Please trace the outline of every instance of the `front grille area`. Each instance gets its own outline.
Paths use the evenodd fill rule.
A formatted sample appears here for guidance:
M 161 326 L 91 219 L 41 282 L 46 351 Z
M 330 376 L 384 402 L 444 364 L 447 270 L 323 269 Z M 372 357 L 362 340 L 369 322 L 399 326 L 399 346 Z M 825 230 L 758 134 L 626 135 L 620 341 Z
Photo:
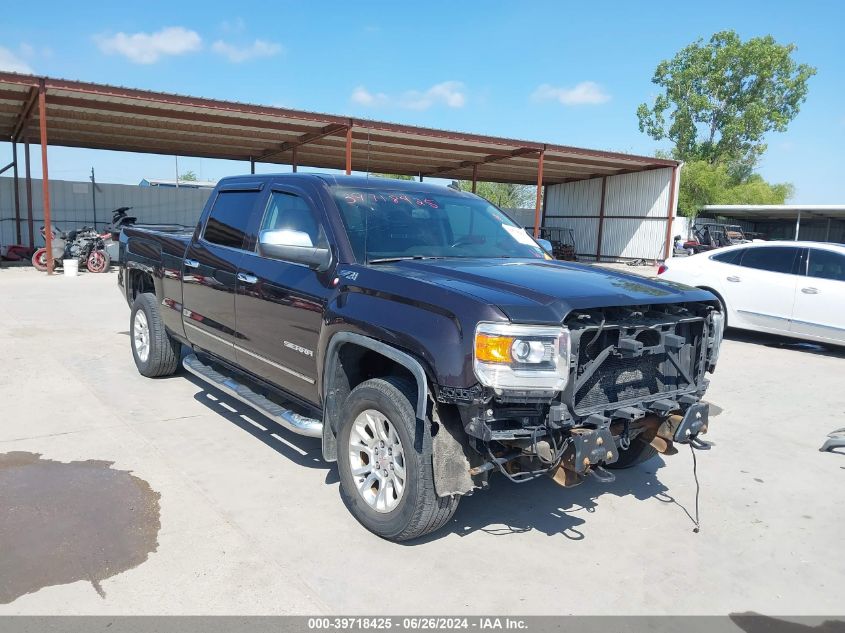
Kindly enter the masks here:
M 677 372 L 665 352 L 641 357 L 623 358 L 612 356 L 603 362 L 601 366 L 575 393 L 575 403 L 576 411 L 597 410 L 607 406 L 634 400 L 646 399 L 653 394 L 672 392 L 690 386 Z
M 667 307 L 660 309 L 627 310 L 619 308 L 616 314 L 604 312 L 586 317 L 575 315 L 567 324 L 572 332 L 573 350 L 577 360 L 567 401 L 578 416 L 607 412 L 615 408 L 654 400 L 673 394 L 694 391 L 703 371 L 702 356 L 706 322 L 701 314 L 682 308 Z

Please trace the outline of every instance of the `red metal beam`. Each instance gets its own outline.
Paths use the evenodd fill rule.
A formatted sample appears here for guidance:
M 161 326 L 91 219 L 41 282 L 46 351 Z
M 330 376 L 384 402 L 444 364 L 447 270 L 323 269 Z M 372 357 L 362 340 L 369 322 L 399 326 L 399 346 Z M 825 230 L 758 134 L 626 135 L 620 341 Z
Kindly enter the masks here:
M 603 230 L 605 215 L 605 205 L 606 195 L 607 177 L 603 177 L 602 180 L 599 211 L 598 222 L 596 257 L 597 262 L 601 262 L 601 254 L 603 235 Z
M 664 250 L 664 260 L 668 259 L 672 245 L 672 235 L 673 213 L 675 205 L 676 187 L 676 183 L 679 171 L 679 167 L 676 165 L 672 170 L 669 198 L 667 213 L 667 223 L 666 238 Z
M 13 163 L 13 195 L 15 211 L 16 243 L 20 244 L 22 240 L 21 233 L 20 199 L 19 198 L 19 179 L 17 141 L 13 140 L 11 144 L 12 145 Z
M 42 79 L 38 93 L 39 119 L 42 165 L 42 180 L 43 208 L 45 227 L 45 242 L 47 262 L 47 271 L 48 275 L 52 275 L 54 266 L 52 247 L 52 233 L 48 169 L 47 146 L 46 89 L 45 83 Z
M 17 141 L 32 111 L 38 96 L 38 89 L 36 86 L 32 86 L 28 94 L 27 99 L 22 110 L 21 110 L 15 123 L 11 137 L 12 142 Z
M 294 149 L 299 146 L 321 139 L 327 136 L 336 134 L 349 129 L 349 127 L 341 124 L 333 124 L 321 128 L 317 131 L 305 134 L 294 141 L 285 142 L 277 149 L 269 151 L 259 157 L 260 161 L 268 158 L 288 151 Z
M 543 185 L 543 171 L 545 150 L 541 150 L 538 158 L 537 179 L 535 208 L 534 225 L 534 237 L 538 239 L 540 234 L 541 212 L 542 187 Z
M 25 166 L 25 181 L 27 201 L 27 214 L 28 236 L 28 243 L 30 248 L 34 248 L 33 212 L 32 203 L 32 188 L 29 140 L 25 139 L 24 144 Z
M 480 165 L 488 164 L 521 156 L 531 153 L 536 153 L 543 150 L 522 147 L 514 150 L 505 154 L 494 154 L 488 155 L 477 161 L 463 161 L 457 165 L 441 167 L 424 175 L 434 176 L 451 172 L 470 167 L 475 168 Z
M 345 150 L 346 154 L 346 174 L 351 176 L 352 166 L 352 127 L 351 125 L 347 128 L 346 135 L 346 146 Z

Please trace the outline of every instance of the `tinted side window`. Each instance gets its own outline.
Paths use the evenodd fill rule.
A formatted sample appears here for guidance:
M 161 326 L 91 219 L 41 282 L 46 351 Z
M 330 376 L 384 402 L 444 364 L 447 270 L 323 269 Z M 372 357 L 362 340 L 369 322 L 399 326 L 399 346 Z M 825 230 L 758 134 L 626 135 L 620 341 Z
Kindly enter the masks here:
M 222 191 L 218 195 L 214 203 L 204 230 L 204 239 L 211 243 L 238 249 L 243 248 L 248 224 L 252 210 L 260 193 L 256 191 Z
M 295 236 L 302 241 L 301 246 L 323 246 L 326 242 L 325 235 L 320 224 L 305 201 L 297 195 L 281 192 L 272 192 L 268 204 L 260 230 L 284 230 L 303 234 Z
M 773 272 L 784 273 L 788 274 L 793 272 L 794 261 L 800 249 L 792 247 L 758 247 L 752 248 L 744 249 L 744 253 L 740 261 L 740 266 Z
M 733 250 L 723 251 L 711 256 L 711 259 L 720 262 L 730 264 L 738 264 L 743 254 L 748 249 L 731 249 Z
M 810 249 L 810 256 L 808 270 L 808 276 L 812 277 L 828 279 L 840 281 L 845 281 L 845 255 L 826 250 L 816 249 Z

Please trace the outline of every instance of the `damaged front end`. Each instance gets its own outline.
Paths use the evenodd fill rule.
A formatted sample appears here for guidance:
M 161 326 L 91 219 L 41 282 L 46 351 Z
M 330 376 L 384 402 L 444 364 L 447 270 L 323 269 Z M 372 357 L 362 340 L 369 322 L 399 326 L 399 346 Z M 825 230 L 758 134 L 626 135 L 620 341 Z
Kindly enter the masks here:
M 563 486 L 577 485 L 588 475 L 607 483 L 615 478 L 605 467 L 633 466 L 633 458 L 651 449 L 666 455 L 676 453 L 675 443 L 689 444 L 698 449 L 710 448 L 699 436 L 707 432 L 708 405 L 701 401 L 708 384 L 705 374 L 714 370 L 721 342 L 723 317 L 712 304 L 693 303 L 577 310 L 569 314 L 560 327 L 501 324 L 478 324 L 474 360 L 479 386 L 466 390 L 439 390 L 438 402 L 457 405 L 466 445 L 473 452 L 469 473 L 470 489 L 485 486 L 489 473 L 499 472 L 517 483 L 548 474 Z

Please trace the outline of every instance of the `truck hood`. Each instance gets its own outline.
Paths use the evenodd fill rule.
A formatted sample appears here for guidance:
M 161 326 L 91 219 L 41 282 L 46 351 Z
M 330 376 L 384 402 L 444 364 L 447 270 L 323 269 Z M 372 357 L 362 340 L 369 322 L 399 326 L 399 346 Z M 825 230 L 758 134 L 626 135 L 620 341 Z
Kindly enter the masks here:
M 560 323 L 567 314 L 574 309 L 698 301 L 714 301 L 715 297 L 709 292 L 679 284 L 611 270 L 597 266 L 555 261 L 528 259 L 444 259 L 440 260 L 404 260 L 379 267 L 384 270 L 468 295 L 498 307 L 512 321 L 526 323 Z

